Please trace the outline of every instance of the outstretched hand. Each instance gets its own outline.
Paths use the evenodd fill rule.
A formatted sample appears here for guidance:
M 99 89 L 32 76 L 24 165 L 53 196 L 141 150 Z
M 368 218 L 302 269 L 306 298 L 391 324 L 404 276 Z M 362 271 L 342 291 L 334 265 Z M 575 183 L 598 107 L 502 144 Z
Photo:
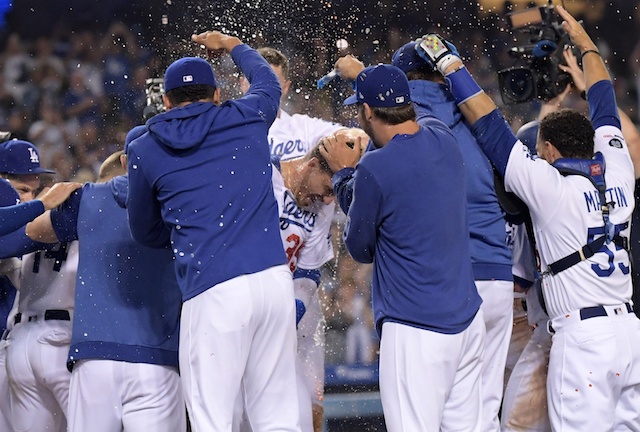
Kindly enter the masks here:
M 349 55 L 339 58 L 335 63 L 334 67 L 338 72 L 341 78 L 345 80 L 351 81 L 355 80 L 360 72 L 365 69 L 364 64 L 353 55 L 349 54 Z
M 237 37 L 230 36 L 217 31 L 207 31 L 199 34 L 193 34 L 191 37 L 192 41 L 202 45 L 206 48 L 213 51 L 219 51 L 221 50 L 229 52 L 236 46 L 242 43 Z
M 564 21 L 562 22 L 562 26 L 569 36 L 574 45 L 580 49 L 583 53 L 588 50 L 597 50 L 597 47 L 580 23 L 559 4 L 556 8 L 558 13 Z
M 566 66 L 562 64 L 558 65 L 561 70 L 571 75 L 574 86 L 579 93 L 585 90 L 586 86 L 583 72 L 579 65 L 578 66 L 578 61 L 571 48 L 566 48 L 563 52 L 563 56 L 567 64 Z

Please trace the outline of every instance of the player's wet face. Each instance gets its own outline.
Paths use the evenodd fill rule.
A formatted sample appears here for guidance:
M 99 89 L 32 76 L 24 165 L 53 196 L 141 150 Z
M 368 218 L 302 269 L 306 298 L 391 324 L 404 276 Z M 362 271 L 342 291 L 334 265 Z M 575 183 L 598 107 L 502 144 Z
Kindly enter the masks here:
M 36 192 L 40 186 L 40 182 L 38 174 L 26 174 L 24 175 L 15 175 L 8 178 L 7 179 L 16 190 L 18 193 L 22 202 L 27 202 L 33 200 Z
M 330 174 L 324 171 L 319 168 L 317 160 L 311 159 L 307 164 L 306 170 L 301 179 L 299 187 L 295 193 L 297 202 L 300 206 L 305 207 L 311 206 L 315 203 L 323 203 L 328 204 L 332 202 L 334 198 L 332 183 Z

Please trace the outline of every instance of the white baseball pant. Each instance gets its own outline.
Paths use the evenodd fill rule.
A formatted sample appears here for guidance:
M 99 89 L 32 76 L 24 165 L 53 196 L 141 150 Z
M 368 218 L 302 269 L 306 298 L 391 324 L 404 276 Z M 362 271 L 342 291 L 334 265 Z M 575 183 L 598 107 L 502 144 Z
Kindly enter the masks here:
M 392 322 L 383 323 L 380 351 L 380 390 L 386 426 L 389 432 L 442 431 L 458 431 L 479 432 L 482 420 L 481 371 L 485 339 L 485 331 L 482 310 L 479 310 L 471 324 L 460 334 L 442 334 Z
M 292 276 L 287 266 L 281 265 L 254 274 L 242 275 L 217 285 L 185 302 L 182 307 L 179 350 L 182 382 L 190 420 L 195 431 L 231 432 L 234 416 L 234 407 L 241 389 L 249 422 L 254 432 L 278 431 L 283 432 L 300 431 L 298 416 L 298 400 L 296 390 L 295 366 L 296 346 L 295 307 Z
M 481 432 L 500 432 L 500 421 L 498 417 L 502 401 L 504 386 L 504 374 L 513 324 L 513 281 L 474 281 L 483 302 L 480 308 L 483 313 L 486 332 L 486 341 L 482 366 L 483 422 Z
M 582 319 L 578 310 L 553 319 L 552 324 L 555 333 L 552 338 L 552 342 L 547 383 L 547 394 L 549 402 L 549 415 L 552 429 L 565 432 L 578 431 L 605 431 L 640 430 L 640 342 L 640 320 L 632 313 L 627 312 L 626 305 L 603 306 L 608 315 Z
M 41 314 L 33 321 L 27 320 L 28 313 L 23 315 L 23 321 L 15 325 L 9 335 L 8 341 L 6 363 L 8 380 L 11 392 L 11 408 L 14 431 L 24 432 L 31 431 L 36 432 L 48 430 L 66 430 L 68 406 L 70 374 L 66 366 L 72 327 L 71 321 L 57 320 L 44 320 Z
M 186 432 L 186 415 L 178 371 L 173 367 L 142 363 L 136 363 L 99 359 L 79 360 L 75 365 L 71 376 L 69 400 L 69 432 L 116 432 L 120 431 L 133 432 Z

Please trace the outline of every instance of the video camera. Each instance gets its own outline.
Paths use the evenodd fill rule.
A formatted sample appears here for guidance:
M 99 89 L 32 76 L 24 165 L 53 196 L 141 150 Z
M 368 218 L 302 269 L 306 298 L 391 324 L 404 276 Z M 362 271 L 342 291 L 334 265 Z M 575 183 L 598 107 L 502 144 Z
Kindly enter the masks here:
M 571 81 L 571 76 L 567 73 L 560 70 L 557 64 L 564 63 L 563 54 L 564 47 L 570 45 L 570 38 L 558 21 L 558 16 L 555 11 L 551 0 L 549 4 L 507 14 L 507 19 L 511 30 L 519 30 L 530 34 L 529 44 L 511 48 L 508 54 L 516 59 L 514 66 L 498 72 L 499 87 L 503 102 L 508 105 L 523 103 L 534 99 L 549 100 L 562 92 Z
M 165 111 L 165 108 L 162 97 L 164 93 L 164 78 L 150 78 L 146 80 L 146 87 L 145 91 L 146 95 L 146 105 L 143 111 L 143 118 L 145 122 L 157 114 Z

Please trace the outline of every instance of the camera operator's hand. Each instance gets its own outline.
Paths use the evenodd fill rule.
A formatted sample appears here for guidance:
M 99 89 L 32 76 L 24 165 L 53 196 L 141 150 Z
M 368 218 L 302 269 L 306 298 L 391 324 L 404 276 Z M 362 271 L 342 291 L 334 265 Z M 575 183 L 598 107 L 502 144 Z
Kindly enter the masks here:
M 207 31 L 202 33 L 192 35 L 192 41 L 205 46 L 208 50 L 216 51 L 223 50 L 229 53 L 236 46 L 242 44 L 239 38 L 227 35 L 217 31 Z
M 572 78 L 573 84 L 578 93 L 585 91 L 585 86 L 586 88 L 583 72 L 578 63 L 578 61 L 571 48 L 567 47 L 563 52 L 563 56 L 567 64 L 566 66 L 562 64 L 558 65 L 561 70 L 565 72 L 570 74 Z
M 455 46 L 437 34 L 428 34 L 418 40 L 416 46 L 416 50 L 419 56 L 432 65 L 443 75 L 444 75 L 462 66 L 462 62 Z
M 350 54 L 340 58 L 335 63 L 334 67 L 338 72 L 342 79 L 351 81 L 355 80 L 360 72 L 365 69 L 365 65 L 354 56 Z

